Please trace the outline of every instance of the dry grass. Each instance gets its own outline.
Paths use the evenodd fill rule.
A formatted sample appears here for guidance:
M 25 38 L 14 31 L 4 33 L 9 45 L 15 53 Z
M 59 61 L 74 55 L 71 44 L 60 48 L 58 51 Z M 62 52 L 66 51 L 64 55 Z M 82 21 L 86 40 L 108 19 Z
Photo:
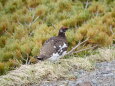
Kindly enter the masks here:
M 90 70 L 94 68 L 94 64 L 95 62 L 108 61 L 115 60 L 115 48 L 105 48 L 103 49 L 98 49 L 98 53 L 97 54 L 88 56 L 84 58 L 79 57 L 75 57 L 67 59 L 62 59 L 54 63 L 54 62 L 45 61 L 43 62 L 38 62 L 37 64 L 31 65 L 23 65 L 19 68 L 15 70 L 11 71 L 6 75 L 0 76 L 0 86 L 18 86 L 16 85 L 21 86 L 22 84 L 26 84 L 27 85 L 31 83 L 40 83 L 41 81 L 46 79 L 51 80 L 56 80 L 62 78 L 66 78 L 68 79 L 75 78 L 75 75 L 74 75 L 70 72 L 73 71 L 77 69 L 81 69 Z
M 100 48 L 99 50 L 98 48 L 99 54 L 95 55 L 92 55 L 88 57 L 89 60 L 93 62 L 99 62 L 106 61 L 110 61 L 115 60 L 115 48 L 108 48 L 104 49 Z

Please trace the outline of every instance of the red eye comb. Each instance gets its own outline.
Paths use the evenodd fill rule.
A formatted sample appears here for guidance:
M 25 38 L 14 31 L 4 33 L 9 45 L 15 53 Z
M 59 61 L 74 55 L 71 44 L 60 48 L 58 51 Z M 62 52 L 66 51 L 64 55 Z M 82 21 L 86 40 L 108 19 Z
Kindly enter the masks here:
M 63 26 L 62 29 L 68 29 L 68 27 Z

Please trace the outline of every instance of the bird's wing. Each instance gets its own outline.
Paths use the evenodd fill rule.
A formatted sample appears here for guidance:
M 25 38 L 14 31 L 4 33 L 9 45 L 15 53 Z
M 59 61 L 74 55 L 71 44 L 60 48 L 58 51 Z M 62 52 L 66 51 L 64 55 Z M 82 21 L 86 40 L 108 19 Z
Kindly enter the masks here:
M 57 39 L 55 43 L 56 48 L 56 52 L 57 51 L 59 55 L 62 55 L 64 51 L 67 51 L 68 45 L 67 41 L 65 40 L 67 39 L 62 39 L 64 38 L 60 39 L 62 38 L 58 39 Z
M 67 43 L 65 39 L 60 38 L 56 37 L 53 37 L 51 38 L 45 42 L 43 46 L 40 51 L 40 55 L 45 55 L 47 58 L 52 56 L 54 53 L 59 53 L 57 54 L 62 55 L 63 52 L 67 50 Z
M 53 37 L 49 38 L 49 39 L 45 41 L 43 45 L 47 44 L 48 43 L 52 40 L 56 38 L 57 37 Z
M 40 51 L 40 55 L 44 55 L 48 57 L 50 57 L 55 51 L 56 53 L 56 49 L 54 43 L 55 45 L 55 41 L 51 38 L 47 40 L 43 45 L 43 46 Z

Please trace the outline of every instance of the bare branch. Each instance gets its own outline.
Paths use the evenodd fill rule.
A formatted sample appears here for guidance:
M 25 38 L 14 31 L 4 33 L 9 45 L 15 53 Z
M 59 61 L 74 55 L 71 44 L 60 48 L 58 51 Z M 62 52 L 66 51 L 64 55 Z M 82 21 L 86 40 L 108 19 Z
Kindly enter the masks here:
M 85 42 L 82 46 L 77 48 L 79 50 L 83 48 L 86 44 Z
M 56 28 L 54 24 L 53 23 L 52 25 L 54 28 L 55 30 Z
M 15 57 L 14 56 L 14 60 L 20 65 L 23 64 Z
M 30 28 L 32 24 L 37 21 L 37 19 L 40 17 L 38 16 L 35 18 L 35 12 L 32 12 L 33 11 L 35 10 L 33 8 L 28 8 L 29 11 L 32 12 L 32 21 L 31 22 L 29 22 L 29 24 L 25 23 L 26 26 L 28 26 Z M 23 24 L 21 24 L 19 21 L 18 23 L 21 25 L 23 25 Z M 34 18 L 35 18 L 35 19 Z
M 28 27 L 29 25 L 29 29 L 30 28 L 32 24 L 36 22 L 39 17 L 38 15 L 34 20 L 32 18 L 33 21 L 29 23 Z M 34 17 L 33 16 L 33 18 L 34 18 Z
M 85 9 L 87 9 L 89 4 L 88 0 L 86 2 Z
M 29 11 L 32 12 L 32 21 L 28 23 L 25 22 L 24 25 L 22 23 L 18 21 L 18 24 L 22 25 L 23 27 L 25 25 L 30 28 L 34 22 L 35 23 L 38 20 L 39 16 L 38 16 L 35 18 L 35 12 L 32 12 L 34 10 L 33 8 L 28 8 Z M 35 19 L 34 18 L 35 18 Z
M 96 11 L 96 15 L 95 13 L 96 17 L 99 15 L 99 11 Z
M 110 25 L 110 30 L 113 36 L 114 33 L 112 27 L 112 25 Z
M 88 38 L 82 42 L 79 42 L 78 45 L 77 45 L 68 52 L 67 55 L 72 53 L 74 50 L 87 41 L 88 41 L 89 38 Z
M 39 17 L 38 15 L 34 20 L 33 23 L 37 21 Z
M 80 51 L 72 52 L 74 53 L 78 53 L 84 51 L 91 49 L 93 49 L 99 45 L 94 45 L 96 46 L 86 48 L 84 49 L 78 50 Z
M 26 64 L 27 66 L 28 62 L 29 59 L 27 55 Z
M 74 27 L 78 29 L 78 25 L 74 25 L 76 26 Z
M 111 24 L 110 26 L 110 30 L 113 36 L 115 33 L 113 31 L 112 26 Z M 115 39 L 112 40 L 115 41 Z
M 35 17 L 35 11 L 32 17 L 33 20 Z
M 28 26 L 30 28 L 32 24 L 32 22 L 30 22 Z
M 87 39 L 81 42 L 80 40 L 79 43 L 74 47 L 67 53 L 66 54 L 61 56 L 62 57 L 66 56 L 67 55 L 73 54 L 73 51 L 81 45 L 85 43 L 85 42 L 89 40 L 89 38 L 87 38 Z
M 5 32 L 10 35 L 10 36 L 14 38 L 13 34 L 12 34 L 5 29 Z
M 22 57 L 21 55 L 21 59 L 24 61 L 27 61 Z
M 30 64 L 31 60 L 29 59 L 29 55 L 27 53 L 26 65 Z
M 18 19 L 18 24 L 22 26 L 24 25 L 20 22 L 19 21 Z
M 28 64 L 32 63 L 31 62 L 31 59 L 29 59 Z

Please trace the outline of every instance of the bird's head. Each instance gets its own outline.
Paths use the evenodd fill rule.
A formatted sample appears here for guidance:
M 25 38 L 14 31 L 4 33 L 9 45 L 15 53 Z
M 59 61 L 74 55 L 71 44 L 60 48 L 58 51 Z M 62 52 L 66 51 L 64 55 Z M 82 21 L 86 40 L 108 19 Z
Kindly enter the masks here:
M 65 37 L 65 32 L 69 29 L 66 27 L 61 27 L 59 31 L 58 36 L 63 37 Z
M 61 27 L 59 31 L 61 33 L 65 33 L 68 29 L 68 27 Z

